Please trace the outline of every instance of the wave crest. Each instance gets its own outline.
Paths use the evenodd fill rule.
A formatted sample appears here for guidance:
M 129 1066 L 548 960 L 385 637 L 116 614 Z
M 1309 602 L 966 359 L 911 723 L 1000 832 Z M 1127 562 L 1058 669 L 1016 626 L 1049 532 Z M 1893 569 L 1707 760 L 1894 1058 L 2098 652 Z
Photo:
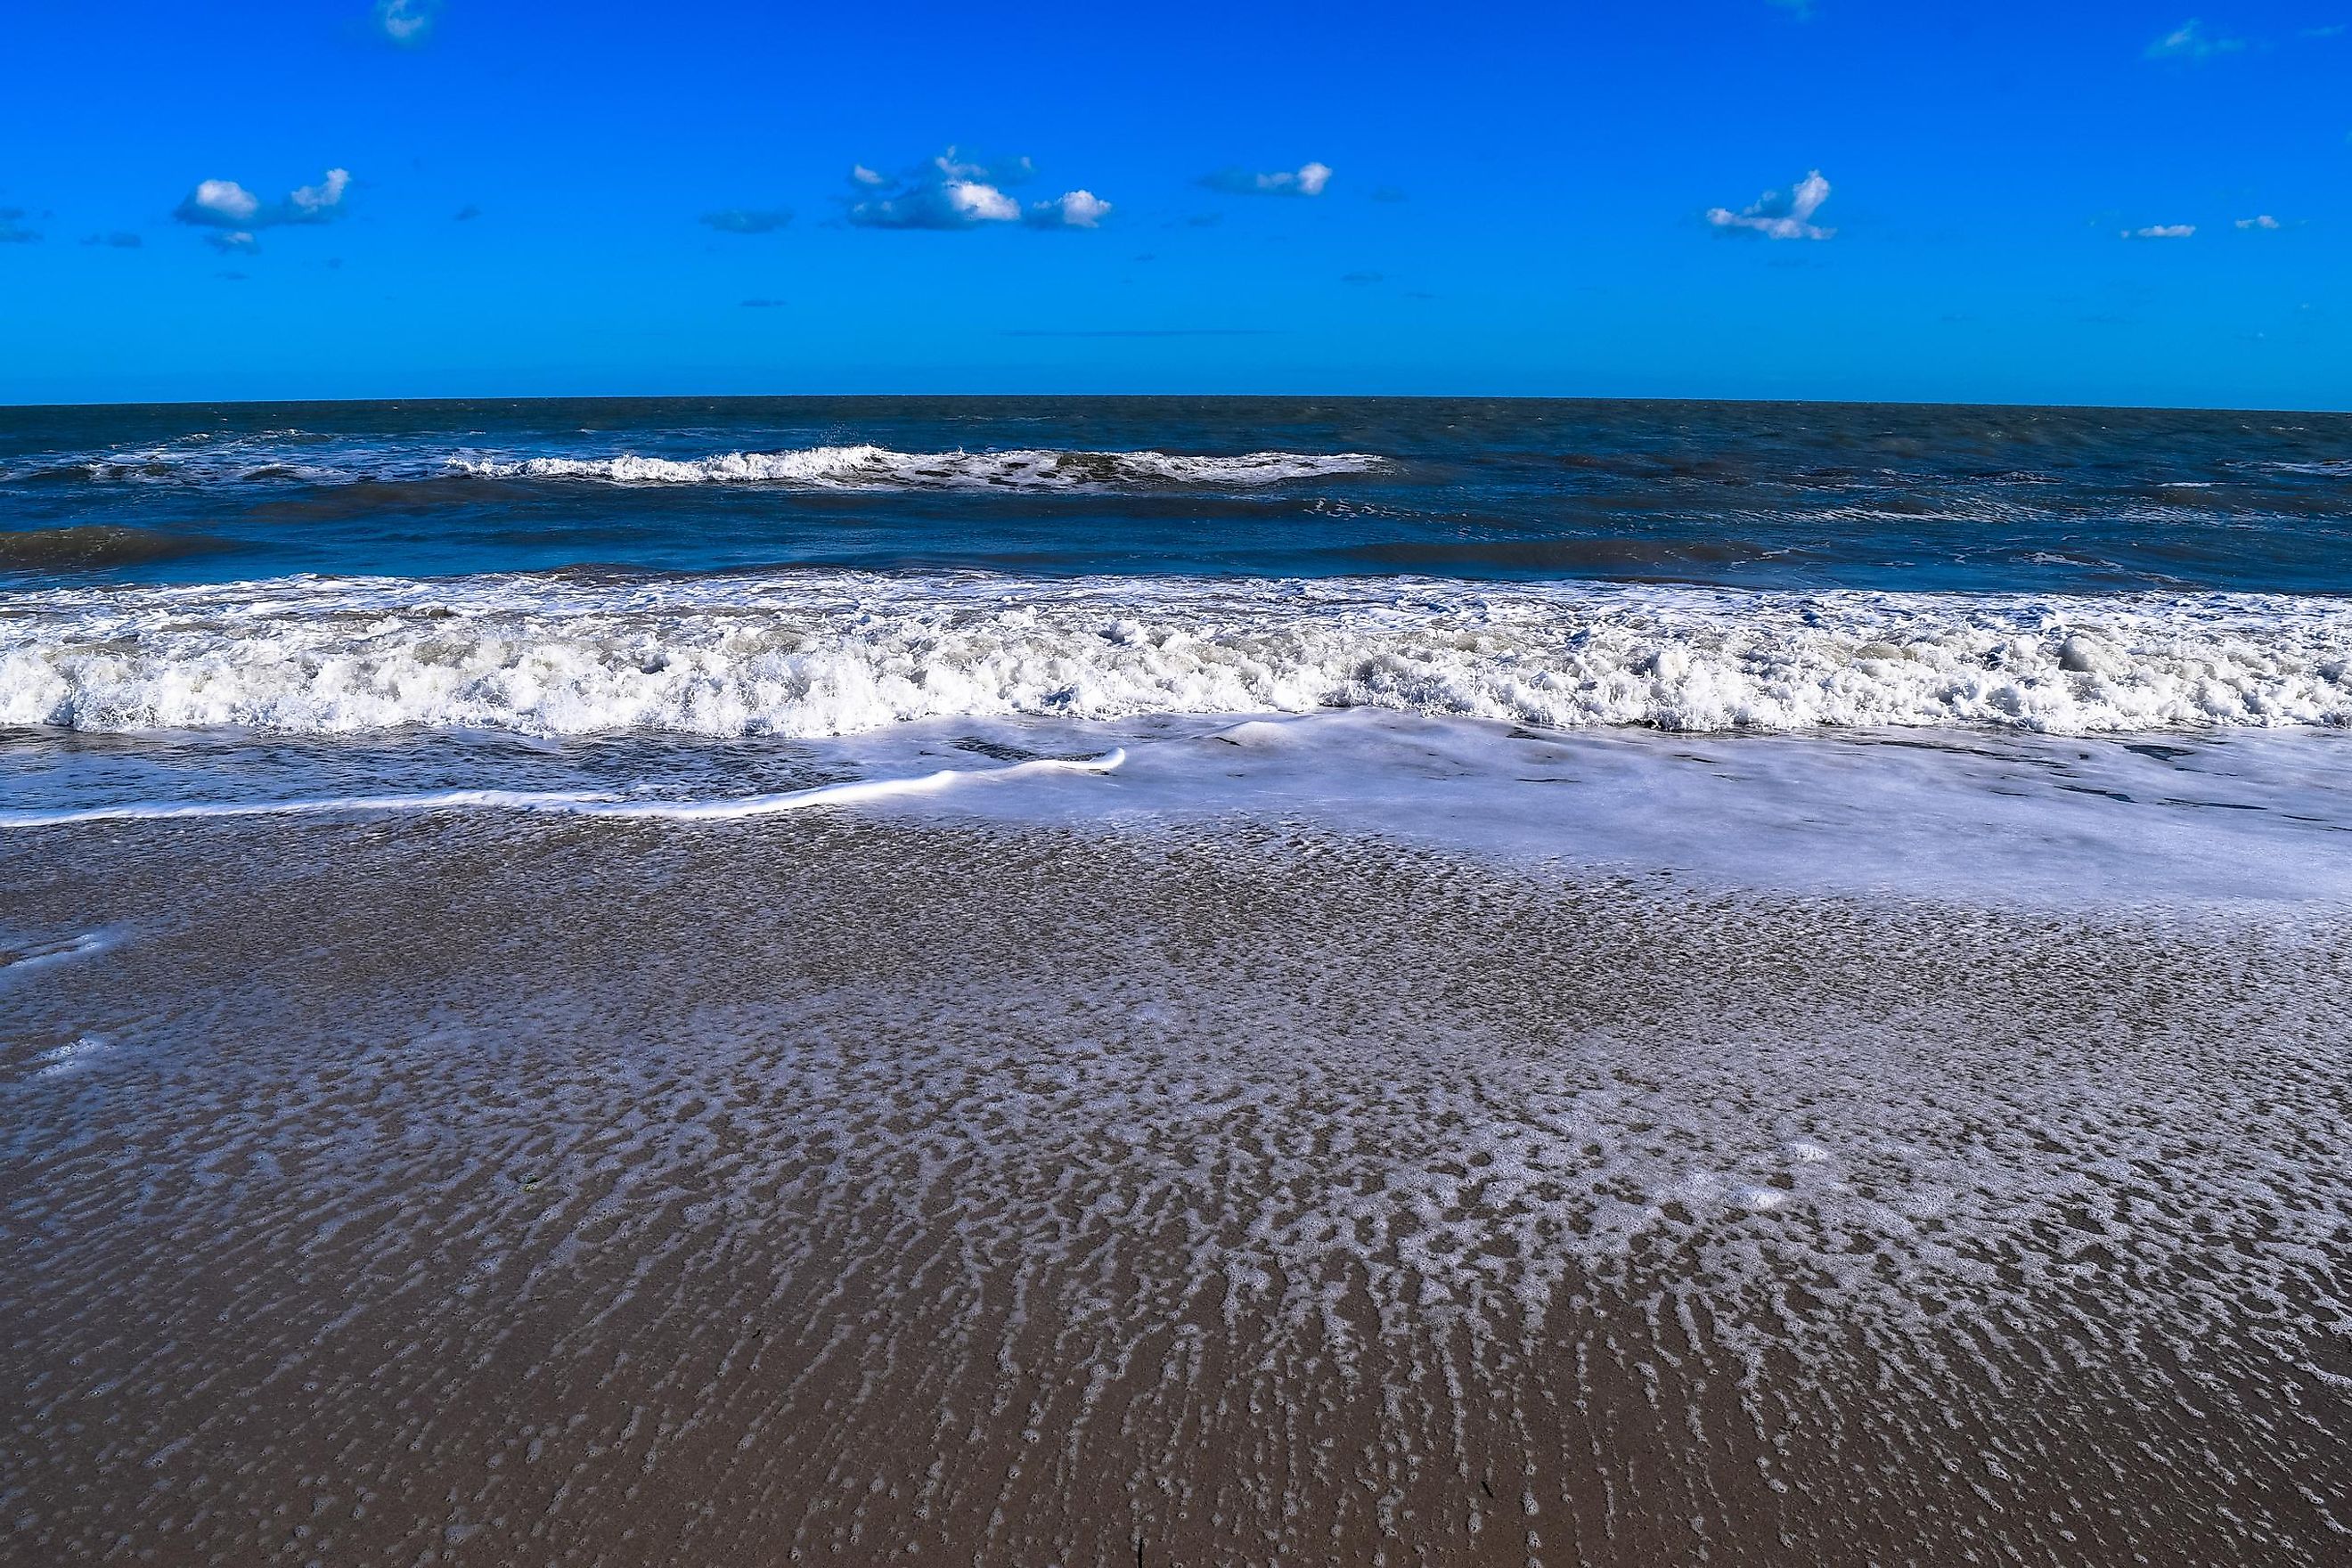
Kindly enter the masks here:
M 1144 487 L 1255 487 L 1372 471 L 1389 460 L 1370 453 L 1312 454 L 1269 450 L 1233 455 L 1046 448 L 909 452 L 867 443 L 676 457 L 634 454 L 524 454 L 310 437 L 287 431 L 219 439 L 199 437 L 152 447 L 123 447 L 98 454 L 52 456 L 26 468 L 0 471 L 0 481 L 35 483 L 83 482 L 108 485 L 193 486 L 282 483 L 330 485 L 464 478 L 620 485 L 760 484 L 813 489 L 1096 490 Z
M 215 587 L 61 590 L 0 597 L 0 723 L 103 731 L 242 726 L 332 734 L 423 725 L 570 735 L 634 730 L 708 735 L 831 736 L 929 718 L 1292 712 L 1363 706 L 1546 726 L 1638 725 L 1696 731 L 1969 724 L 2058 734 L 2206 726 L 2352 725 L 2352 603 L 2282 597 L 2174 595 L 2065 599 L 1862 593 L 1770 594 L 1630 586 L 898 577 L 817 574 L 606 584 L 512 576 L 447 583 L 290 579 Z
M 1318 455 L 1267 451 L 1233 456 L 1050 449 L 915 453 L 865 444 L 767 452 L 733 452 L 688 458 L 622 455 L 600 458 L 450 458 L 451 469 L 476 477 L 561 479 L 627 485 L 778 484 L 828 488 L 1078 490 L 1154 484 L 1249 487 L 1370 470 L 1384 463 L 1377 455 L 1353 453 Z

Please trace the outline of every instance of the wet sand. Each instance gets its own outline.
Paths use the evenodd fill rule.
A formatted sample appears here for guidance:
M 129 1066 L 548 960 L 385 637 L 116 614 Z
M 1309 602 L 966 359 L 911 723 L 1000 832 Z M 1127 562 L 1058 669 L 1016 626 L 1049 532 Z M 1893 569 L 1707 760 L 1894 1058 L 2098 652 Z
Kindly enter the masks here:
M 717 827 L 453 816 L 41 828 L 0 847 L 0 1561 L 257 1563 L 2323 1563 L 2352 1543 L 2351 942 L 2336 929 L 1694 891 L 1660 879 L 1580 880 L 1279 827 L 1102 835 L 818 817 Z

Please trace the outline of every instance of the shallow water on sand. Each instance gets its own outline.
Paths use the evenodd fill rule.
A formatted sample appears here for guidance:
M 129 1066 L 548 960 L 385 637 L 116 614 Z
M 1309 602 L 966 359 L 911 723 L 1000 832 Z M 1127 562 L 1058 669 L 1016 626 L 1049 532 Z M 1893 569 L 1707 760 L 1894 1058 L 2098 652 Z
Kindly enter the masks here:
M 2283 916 L 2007 910 L 1934 900 L 1681 890 L 1643 878 L 1546 874 L 1300 826 L 1064 827 L 812 816 L 714 826 L 436 813 L 364 819 L 90 823 L 4 837 L 0 1362 L 18 1410 L 0 1435 L 12 1552 L 29 1560 L 325 1561 L 435 1552 L 500 1561 L 1449 1562 L 2318 1563 L 2352 1522 L 2341 1443 L 2351 1412 L 2347 948 L 2336 927 Z

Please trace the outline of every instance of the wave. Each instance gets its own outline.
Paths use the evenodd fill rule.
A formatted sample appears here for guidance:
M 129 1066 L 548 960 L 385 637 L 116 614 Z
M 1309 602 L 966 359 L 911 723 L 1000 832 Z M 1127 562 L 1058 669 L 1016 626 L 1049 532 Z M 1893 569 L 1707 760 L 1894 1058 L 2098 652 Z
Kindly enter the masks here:
M 933 795 L 967 784 L 1023 778 L 1048 773 L 1109 773 L 1124 764 L 1125 751 L 1117 749 L 1092 758 L 1040 758 L 991 770 L 941 770 L 916 776 L 850 781 L 788 792 L 687 801 L 632 798 L 609 792 L 463 789 L 420 793 L 247 801 L 145 801 L 79 808 L 0 810 L 0 828 L 22 828 L 122 821 L 153 821 L 262 816 L 483 810 L 549 813 L 623 819 L 681 821 L 737 821 L 809 809 Z
M 919 718 L 1273 713 L 1362 706 L 1542 726 L 1636 725 L 1694 731 L 1968 725 L 2058 734 L 2217 726 L 2352 725 L 2352 601 L 2281 596 L 2168 594 L 2071 598 L 1851 592 L 1797 594 L 1590 584 L 1492 585 L 1433 582 L 883 576 L 814 571 L 767 576 L 593 582 L 518 576 L 436 581 L 295 578 L 202 587 L 121 586 L 0 595 L 0 724 L 116 731 L 222 727 L 341 734 L 425 725 L 562 735 L 640 731 L 712 736 L 848 734 Z
M 866 444 L 768 452 L 731 452 L 687 459 L 625 455 L 595 458 L 450 458 L 451 469 L 478 477 L 561 479 L 627 485 L 780 484 L 827 488 L 1082 490 L 1139 485 L 1254 486 L 1371 470 L 1386 459 L 1361 452 L 1319 455 L 1264 451 L 1236 456 L 1050 449 L 915 453 Z
M 1080 491 L 1144 487 L 1255 487 L 1371 471 L 1389 460 L 1368 453 L 1308 454 L 1270 450 L 1234 455 L 1045 448 L 910 452 L 868 444 L 677 457 L 633 454 L 516 454 L 304 437 L 290 431 L 221 439 L 193 437 L 158 447 L 52 457 L 0 476 L 10 482 L 187 486 L 295 484 L 312 486 L 459 479 L 559 481 L 624 486 L 751 484 L 824 489 Z

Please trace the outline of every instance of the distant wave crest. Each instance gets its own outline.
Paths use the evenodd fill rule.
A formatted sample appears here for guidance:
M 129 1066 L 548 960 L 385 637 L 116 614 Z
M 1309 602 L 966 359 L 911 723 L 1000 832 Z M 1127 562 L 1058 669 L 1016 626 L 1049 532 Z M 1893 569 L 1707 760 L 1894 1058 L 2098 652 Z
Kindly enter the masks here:
M 61 589 L 0 596 L 0 724 L 116 731 L 235 726 L 322 734 L 439 725 L 565 735 L 634 730 L 703 735 L 831 736 L 927 718 L 1292 712 L 1364 706 L 1546 726 L 1636 725 L 1697 731 L 1958 724 L 2063 734 L 2212 726 L 2352 725 L 2352 602 L 2256 595 L 2172 595 L 2066 599 L 1866 593 L 1777 594 L 1591 584 L 1494 586 L 1438 583 L 887 577 L 832 572 L 653 582 L 508 577 L 446 583 L 301 578 L 208 587 Z
M 1268 451 L 1233 456 L 1052 449 L 914 453 L 862 444 L 768 452 L 731 452 L 686 459 L 625 455 L 601 458 L 451 458 L 452 469 L 481 477 L 581 480 L 628 485 L 724 484 L 784 484 L 822 488 L 1086 489 L 1142 485 L 1252 486 L 1367 471 L 1382 465 L 1381 457 L 1358 453 L 1318 455 Z
M 6 482 L 166 486 L 405 482 L 456 478 L 646 486 L 753 484 L 831 489 L 1099 490 L 1156 487 L 1252 487 L 1368 472 L 1389 460 L 1369 453 L 1313 454 L 1270 450 L 1232 455 L 1045 448 L 908 452 L 866 443 L 766 451 L 731 451 L 684 457 L 633 454 L 529 454 L 320 439 L 289 431 L 218 439 L 198 437 L 156 446 L 43 458 L 0 474 Z

